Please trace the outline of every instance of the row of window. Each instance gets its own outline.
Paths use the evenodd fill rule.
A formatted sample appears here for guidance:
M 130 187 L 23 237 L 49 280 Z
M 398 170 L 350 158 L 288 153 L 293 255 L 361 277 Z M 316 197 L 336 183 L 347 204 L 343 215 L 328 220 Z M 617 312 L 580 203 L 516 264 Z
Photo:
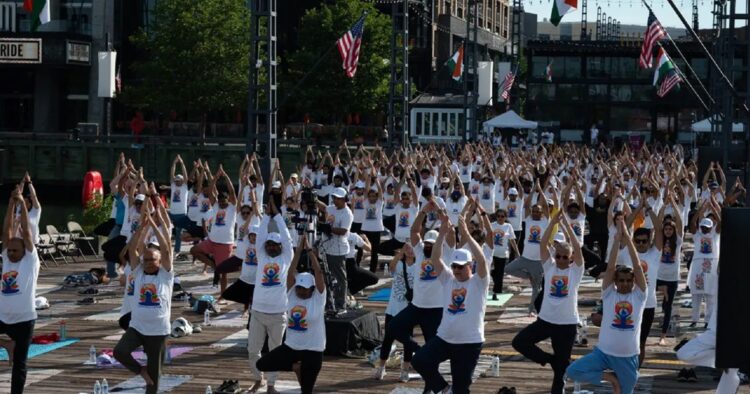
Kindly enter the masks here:
M 546 74 L 546 67 L 550 65 L 553 79 L 558 78 L 580 78 L 584 77 L 594 79 L 602 78 L 649 79 L 653 74 L 653 69 L 641 69 L 636 58 L 626 57 L 616 57 L 594 56 L 583 57 L 563 56 L 533 56 L 532 61 L 532 78 L 544 78 Z M 701 79 L 707 79 L 709 66 L 707 59 L 703 58 L 691 59 L 691 65 Z M 674 59 L 676 66 L 687 73 L 685 62 L 681 59 Z
M 582 101 L 599 102 L 603 101 L 622 102 L 643 102 L 652 100 L 655 89 L 652 85 L 639 85 L 573 84 L 535 83 L 528 86 L 528 96 L 529 100 L 542 102 L 547 101 Z
M 684 108 L 678 112 L 659 112 L 647 107 L 627 107 L 603 105 L 595 105 L 582 107 L 577 105 L 553 104 L 539 104 L 527 102 L 525 116 L 536 121 L 549 121 L 560 122 L 560 129 L 569 129 L 588 130 L 592 124 L 598 124 L 601 130 L 640 132 L 652 131 L 652 125 L 658 130 L 668 130 L 689 131 L 692 123 L 696 121 L 696 108 Z

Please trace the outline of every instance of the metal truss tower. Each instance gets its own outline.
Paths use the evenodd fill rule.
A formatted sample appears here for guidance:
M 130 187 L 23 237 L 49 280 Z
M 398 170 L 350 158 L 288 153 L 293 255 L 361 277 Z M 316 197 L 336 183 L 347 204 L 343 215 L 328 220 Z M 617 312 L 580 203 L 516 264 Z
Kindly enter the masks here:
M 581 28 L 581 35 L 580 39 L 583 40 L 589 40 L 589 38 L 587 26 L 587 0 L 582 0 L 581 11 L 582 15 Z
M 464 72 L 463 76 L 464 92 L 464 140 L 473 140 L 477 138 L 478 124 L 478 77 L 477 73 L 478 65 L 478 9 L 477 0 L 468 0 L 468 4 L 465 16 L 466 18 L 466 35 L 464 43 Z M 516 11 L 514 8 L 513 13 L 513 23 L 516 23 Z M 520 30 L 520 13 L 519 15 L 519 32 Z
M 409 0 L 403 0 L 391 4 L 392 21 L 390 69 L 391 73 L 389 92 L 388 115 L 388 124 L 389 136 L 391 145 L 407 145 L 409 137 L 409 102 L 411 95 L 410 90 L 409 67 Z
M 601 6 L 597 6 L 597 16 L 595 28 L 596 40 L 602 40 L 602 25 L 603 15 Z

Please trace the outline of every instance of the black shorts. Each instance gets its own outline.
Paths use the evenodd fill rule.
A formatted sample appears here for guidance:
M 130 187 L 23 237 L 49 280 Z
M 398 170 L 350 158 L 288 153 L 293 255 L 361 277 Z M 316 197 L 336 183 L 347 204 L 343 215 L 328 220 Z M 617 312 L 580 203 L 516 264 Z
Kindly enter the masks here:
M 191 237 L 196 238 L 203 238 L 205 237 L 205 233 L 203 227 L 193 222 L 191 226 L 185 229 L 185 231 L 189 233 Z
M 102 249 L 104 253 L 104 257 L 105 261 L 115 262 L 119 262 L 119 255 L 122 250 L 126 247 L 127 243 L 127 237 L 120 235 L 102 244 Z
M 655 312 L 655 308 L 646 308 L 643 313 L 641 325 L 640 342 L 641 344 L 645 343 L 648 337 L 654 320 Z
M 252 303 L 253 293 L 254 289 L 254 285 L 248 284 L 238 278 L 234 283 L 227 288 L 222 294 L 221 298 L 231 301 L 243 304 L 243 305 L 248 306 Z

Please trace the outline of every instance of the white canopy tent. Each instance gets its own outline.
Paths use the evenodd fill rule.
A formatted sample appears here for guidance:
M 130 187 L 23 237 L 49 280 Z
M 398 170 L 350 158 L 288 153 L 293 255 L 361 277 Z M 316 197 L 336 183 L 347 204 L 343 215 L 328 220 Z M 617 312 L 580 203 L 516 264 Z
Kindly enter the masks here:
M 534 121 L 529 121 L 522 118 L 513 110 L 510 110 L 498 116 L 483 123 L 484 130 L 490 130 L 494 128 L 528 129 L 535 129 L 538 127 L 538 123 Z
M 709 117 L 707 118 L 692 124 L 692 130 L 697 133 L 704 133 L 712 131 L 712 122 Z M 743 132 L 743 127 L 742 123 L 733 123 L 732 128 L 732 132 Z

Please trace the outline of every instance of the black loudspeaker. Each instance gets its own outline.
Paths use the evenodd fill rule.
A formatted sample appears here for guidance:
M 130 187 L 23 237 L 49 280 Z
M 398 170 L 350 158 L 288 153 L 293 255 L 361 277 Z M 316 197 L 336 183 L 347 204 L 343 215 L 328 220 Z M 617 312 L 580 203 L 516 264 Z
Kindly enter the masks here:
M 729 208 L 722 211 L 719 277 L 716 364 L 716 368 L 747 368 L 750 364 L 750 338 L 748 328 L 750 324 L 750 296 L 748 282 L 750 278 L 750 266 L 748 262 L 747 247 L 750 243 L 750 231 L 746 231 L 750 223 L 750 208 Z

